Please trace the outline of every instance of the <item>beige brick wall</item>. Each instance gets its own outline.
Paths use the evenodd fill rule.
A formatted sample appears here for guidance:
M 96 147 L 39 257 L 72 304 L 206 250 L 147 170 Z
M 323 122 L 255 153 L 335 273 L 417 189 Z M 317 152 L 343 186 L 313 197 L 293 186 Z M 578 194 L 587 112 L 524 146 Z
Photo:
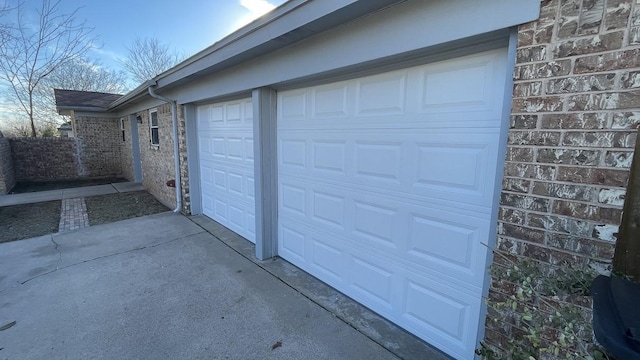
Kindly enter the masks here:
M 640 2 L 629 0 L 543 0 L 539 20 L 519 27 L 517 61 L 514 75 L 513 105 L 499 214 L 498 248 L 512 254 L 535 259 L 547 264 L 559 264 L 563 261 L 576 262 L 595 261 L 609 264 L 614 252 L 616 237 L 621 218 L 629 170 L 640 114 Z M 512 336 L 508 329 L 499 335 L 488 321 L 487 339 L 498 342 L 500 336 Z M 499 299 L 500 292 L 509 293 L 494 283 L 489 297 Z
M 4 138 L 0 132 L 0 195 L 8 193 L 14 187 L 16 182 L 11 151 L 11 147 L 8 139 Z
M 119 128 L 119 119 L 115 118 L 104 118 L 75 116 L 76 134 L 76 139 L 81 161 L 78 170 L 80 176 L 89 176 L 93 177 L 106 176 L 118 176 L 123 173 L 121 157 L 121 136 Z
M 149 122 L 150 118 L 149 111 L 143 111 L 136 114 L 142 117 L 142 123 L 138 124 L 138 128 L 144 187 L 152 194 L 166 205 L 172 207 L 176 207 L 175 188 L 167 186 L 166 182 L 170 180 L 175 180 L 172 129 L 171 107 L 168 103 L 156 108 L 158 112 L 159 130 L 159 146 L 151 145 L 150 138 Z
M 83 176 L 89 176 L 89 174 L 82 175 L 80 170 L 78 153 L 78 141 L 74 138 L 10 138 L 9 142 L 11 146 L 11 153 L 16 181 L 40 181 L 74 179 Z
M 179 147 L 180 155 L 180 166 L 182 194 L 182 212 L 189 215 L 191 214 L 191 199 L 190 195 L 187 153 L 186 126 L 184 116 L 184 107 L 179 105 L 178 120 Z

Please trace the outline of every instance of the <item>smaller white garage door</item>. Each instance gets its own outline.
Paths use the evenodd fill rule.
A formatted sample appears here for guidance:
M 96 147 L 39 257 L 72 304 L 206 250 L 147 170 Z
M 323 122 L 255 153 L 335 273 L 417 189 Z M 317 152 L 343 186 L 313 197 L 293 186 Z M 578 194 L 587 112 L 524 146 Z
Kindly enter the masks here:
M 251 98 L 241 100 L 198 106 L 197 124 L 202 201 L 202 213 L 249 240 L 255 243 L 255 210 L 254 187 L 253 142 L 253 126 L 252 103 Z

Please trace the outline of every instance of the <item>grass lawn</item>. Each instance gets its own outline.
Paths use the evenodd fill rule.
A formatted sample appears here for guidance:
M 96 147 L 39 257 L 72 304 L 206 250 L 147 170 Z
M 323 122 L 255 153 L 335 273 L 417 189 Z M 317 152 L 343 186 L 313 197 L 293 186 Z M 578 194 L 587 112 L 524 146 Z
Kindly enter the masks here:
M 89 225 L 95 225 L 108 223 L 127 219 L 142 216 L 163 212 L 170 210 L 149 193 L 145 191 L 136 191 L 123 193 L 94 196 L 85 198 L 89 221 Z
M 61 206 L 61 200 L 53 201 L 0 207 L 0 242 L 4 242 L 35 237 L 57 232 L 60 220 Z
M 0 207 L 0 243 L 17 240 L 26 239 L 58 232 L 61 212 L 61 200 L 43 202 Z M 85 198 L 90 225 L 104 224 L 136 217 L 154 214 L 170 210 L 149 193 L 145 191 L 137 191 L 95 196 Z

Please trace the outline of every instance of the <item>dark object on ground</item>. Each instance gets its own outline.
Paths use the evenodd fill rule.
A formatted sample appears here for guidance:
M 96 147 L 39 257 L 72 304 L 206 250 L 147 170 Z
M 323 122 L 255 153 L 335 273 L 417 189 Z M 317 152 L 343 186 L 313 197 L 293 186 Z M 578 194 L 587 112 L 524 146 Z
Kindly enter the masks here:
M 609 277 L 600 275 L 592 282 L 591 289 L 593 300 L 593 327 L 597 341 L 604 347 L 607 352 L 617 359 L 633 360 L 640 359 L 640 309 L 637 304 L 640 297 L 640 284 L 635 283 L 615 276 Z
M 17 322 L 15 321 L 13 321 L 0 327 L 0 331 L 3 331 L 9 329 L 14 326 L 15 326 Z
M 86 197 L 85 199 L 88 215 L 90 225 L 95 225 L 108 223 L 127 219 L 142 216 L 168 211 L 169 209 L 158 201 L 158 200 L 146 191 L 137 191 L 135 192 L 130 192 Z
M 173 180 L 168 180 L 166 183 L 167 186 L 170 187 L 175 188 L 176 185 L 175 180 L 171 179 Z
M 51 190 L 55 190 L 80 187 L 100 185 L 104 185 L 112 183 L 126 182 L 126 179 L 117 177 L 111 177 L 107 178 L 81 179 L 53 181 L 42 181 L 38 182 L 34 181 L 26 181 L 18 182 L 9 194 L 15 194 L 35 192 Z
M 4 242 L 35 237 L 57 232 L 60 220 L 61 206 L 61 201 L 58 200 L 54 201 L 0 207 L 0 242 Z

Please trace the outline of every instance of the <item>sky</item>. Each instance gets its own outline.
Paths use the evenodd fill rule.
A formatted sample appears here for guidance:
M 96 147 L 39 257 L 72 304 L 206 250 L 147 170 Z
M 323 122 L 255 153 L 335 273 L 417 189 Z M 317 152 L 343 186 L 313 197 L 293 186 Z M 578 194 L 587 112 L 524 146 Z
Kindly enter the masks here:
M 89 56 L 99 58 L 108 67 L 118 67 L 118 59 L 125 56 L 127 48 L 135 37 L 155 37 L 172 48 L 189 56 L 194 54 L 221 39 L 262 14 L 266 10 L 282 4 L 287 0 L 107 0 L 61 0 L 61 10 L 67 14 L 78 8 L 77 20 L 87 20 L 87 25 L 94 28 L 92 34 L 98 37 L 96 44 L 98 48 L 91 50 Z M 34 9 L 40 4 L 40 0 L 23 0 L 26 6 Z M 7 0 L 11 4 L 17 0 Z
M 86 55 L 92 58 L 100 60 L 105 67 L 112 69 L 121 69 L 120 61 L 126 56 L 127 49 L 136 37 L 154 37 L 171 48 L 188 57 L 209 46 L 268 11 L 286 2 L 288 0 L 89 0 L 60 0 L 60 13 L 67 14 L 79 9 L 76 16 L 79 21 L 86 20 L 86 24 L 93 28 L 92 35 L 97 37 L 94 48 Z M 25 11 L 33 13 L 41 4 L 41 0 L 0 0 L 0 5 L 15 6 L 19 1 L 23 3 Z M 10 106 L 0 98 L 0 122 L 11 114 Z M 138 84 L 129 84 L 130 89 Z

